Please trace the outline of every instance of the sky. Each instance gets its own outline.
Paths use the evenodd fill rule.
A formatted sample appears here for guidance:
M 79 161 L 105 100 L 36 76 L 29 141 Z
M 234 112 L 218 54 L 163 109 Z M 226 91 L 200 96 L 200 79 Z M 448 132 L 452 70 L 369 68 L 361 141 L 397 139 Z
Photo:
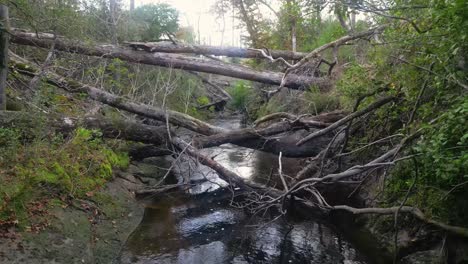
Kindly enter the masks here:
M 239 22 L 237 19 L 233 19 L 231 14 L 225 16 L 223 24 L 223 18 L 220 18 L 211 10 L 216 0 L 135 0 L 135 6 L 137 6 L 152 3 L 165 3 L 169 4 L 180 11 L 180 22 L 181 26 L 192 26 L 196 34 L 200 33 L 200 41 L 202 44 L 219 46 L 231 46 L 242 47 L 241 36 L 246 34 L 243 30 L 238 28 Z M 271 11 L 265 10 L 266 14 Z
M 241 46 L 240 37 L 242 33 L 240 29 L 236 29 L 233 25 L 232 17 L 225 17 L 224 24 L 223 23 L 223 19 L 218 18 L 216 14 L 211 9 L 216 0 L 135 0 L 135 6 L 152 3 L 165 3 L 169 4 L 175 8 L 180 12 L 179 18 L 181 26 L 192 26 L 197 36 L 199 31 L 200 41 L 203 44 L 219 46 L 223 45 L 234 46 Z M 238 21 L 234 20 L 234 24 L 237 25 Z M 223 28 L 224 26 L 224 35 L 223 32 Z

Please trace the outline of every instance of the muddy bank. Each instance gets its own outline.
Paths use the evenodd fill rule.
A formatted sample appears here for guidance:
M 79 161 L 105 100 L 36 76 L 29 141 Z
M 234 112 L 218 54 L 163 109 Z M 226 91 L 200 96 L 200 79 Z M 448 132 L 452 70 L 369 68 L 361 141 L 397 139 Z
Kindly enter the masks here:
M 140 224 L 144 211 L 144 205 L 136 200 L 134 196 L 134 191 L 140 189 L 146 184 L 151 183 L 159 179 L 165 170 L 157 167 L 151 162 L 131 163 L 127 172 L 116 172 L 113 179 L 106 184 L 104 188 L 85 200 L 76 200 L 70 205 L 58 202 L 49 204 L 49 226 L 43 231 L 37 233 L 23 231 L 16 234 L 15 238 L 9 239 L 0 239 L 0 263 L 23 263 L 27 264 L 48 263 L 112 263 L 119 254 L 121 248 L 133 230 Z

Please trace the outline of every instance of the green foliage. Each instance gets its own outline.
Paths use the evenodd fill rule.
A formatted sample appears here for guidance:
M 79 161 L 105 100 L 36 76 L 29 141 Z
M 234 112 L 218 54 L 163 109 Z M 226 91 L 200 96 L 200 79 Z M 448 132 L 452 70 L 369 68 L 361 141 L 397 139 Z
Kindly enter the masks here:
M 252 88 L 250 83 L 246 81 L 237 81 L 234 86 L 229 89 L 228 91 L 232 97 L 231 104 L 235 109 L 244 111 L 250 99 L 252 98 L 253 94 Z
M 365 66 L 355 63 L 353 63 L 347 67 L 344 72 L 337 84 L 337 90 L 343 95 L 350 98 L 356 98 L 365 94 L 373 87 L 371 69 L 366 69 Z
M 321 26 L 320 34 L 317 37 L 311 46 L 307 47 L 307 49 L 311 50 L 313 49 L 321 46 L 337 39 L 347 34 L 346 33 L 345 31 L 341 26 L 338 21 L 334 20 L 325 20 Z
M 133 20 L 136 24 L 134 29 L 137 34 L 134 40 L 141 41 L 156 41 L 169 33 L 173 33 L 177 32 L 179 28 L 178 21 L 178 11 L 167 4 L 160 3 L 158 4 L 149 4 L 140 6 L 134 10 L 131 16 Z
M 324 93 L 312 88 L 304 93 L 304 98 L 307 103 L 309 112 L 316 114 L 327 111 L 332 111 L 338 109 L 340 106 L 340 98 L 336 94 L 332 93 Z
M 428 126 L 424 139 L 419 142 L 415 148 L 416 151 L 421 154 L 422 167 L 421 168 L 424 175 L 424 180 L 428 183 L 434 184 L 444 188 L 449 188 L 464 181 L 468 181 L 468 152 L 466 151 L 468 148 L 468 99 L 465 100 L 441 115 L 437 123 Z
M 416 178 L 416 185 L 408 200 L 408 204 L 421 208 L 431 217 L 453 224 L 466 226 L 468 219 L 468 213 L 464 209 L 468 201 L 468 183 L 468 177 L 467 173 L 468 169 L 468 129 L 467 115 L 468 111 L 468 99 L 458 103 L 440 117 L 438 121 L 431 125 L 426 125 L 424 137 L 412 148 L 417 160 L 416 164 L 410 160 L 399 164 L 392 174 L 392 178 L 388 185 L 387 196 L 391 199 L 396 199 L 405 195 Z
M 416 185 L 408 200 L 408 204 L 419 207 L 428 215 L 448 223 L 465 226 L 468 221 L 468 214 L 465 209 L 468 202 L 468 177 L 466 173 L 468 169 L 468 121 L 468 98 L 460 83 L 465 83 L 468 78 L 467 62 L 468 8 L 466 1 L 450 0 L 448 1 L 434 1 L 432 7 L 421 10 L 394 11 L 394 16 L 402 16 L 412 19 L 416 26 L 406 23 L 386 30 L 387 41 L 395 44 L 374 48 L 371 52 L 375 69 L 375 78 L 390 84 L 390 88 L 397 90 L 404 95 L 405 100 L 393 107 L 395 111 L 390 113 L 390 119 L 402 123 L 407 122 L 416 102 L 419 104 L 412 124 L 399 131 L 410 132 L 423 127 L 423 136 L 410 147 L 416 155 L 417 166 L 410 160 L 399 164 L 392 174 L 392 178 L 388 185 L 387 195 L 392 199 L 402 198 L 417 175 Z M 404 4 L 428 4 L 425 2 L 411 1 Z M 382 123 L 389 116 L 385 115 L 378 118 Z M 420 68 L 431 69 L 430 73 Z
M 197 98 L 197 103 L 202 106 L 205 105 L 209 104 L 210 103 L 210 99 L 209 98 L 205 96 L 202 96 Z
M 20 145 L 20 137 L 21 135 L 18 129 L 2 128 L 0 128 L 0 145 L 2 148 L 2 155 L 0 155 L 0 163 L 8 163 L 12 157 L 16 155 L 16 152 Z

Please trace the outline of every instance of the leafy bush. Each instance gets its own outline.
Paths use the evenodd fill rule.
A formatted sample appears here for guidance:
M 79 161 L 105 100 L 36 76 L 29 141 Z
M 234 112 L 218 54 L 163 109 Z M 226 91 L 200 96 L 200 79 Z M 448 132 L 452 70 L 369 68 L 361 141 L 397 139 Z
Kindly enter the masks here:
M 252 88 L 249 82 L 245 81 L 237 81 L 233 87 L 228 91 L 232 97 L 231 104 L 235 109 L 240 110 L 245 110 L 246 107 L 249 101 L 252 97 L 254 94 L 252 90 Z

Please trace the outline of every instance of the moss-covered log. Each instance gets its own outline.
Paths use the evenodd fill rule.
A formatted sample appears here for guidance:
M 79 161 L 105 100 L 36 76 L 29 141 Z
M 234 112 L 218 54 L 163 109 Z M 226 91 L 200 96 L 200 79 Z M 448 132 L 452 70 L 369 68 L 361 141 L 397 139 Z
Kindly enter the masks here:
M 39 129 L 47 130 L 49 132 L 58 132 L 67 135 L 73 132 L 76 128 L 81 127 L 89 129 L 97 129 L 101 131 L 103 136 L 109 138 L 114 138 L 159 145 L 167 142 L 167 129 L 162 126 L 157 127 L 143 124 L 133 121 L 122 119 L 112 119 L 97 115 L 83 118 L 75 118 L 63 116 L 47 117 L 25 112 L 7 111 L 0 111 L 0 127 L 16 128 L 20 130 L 24 133 L 32 134 L 32 131 Z

